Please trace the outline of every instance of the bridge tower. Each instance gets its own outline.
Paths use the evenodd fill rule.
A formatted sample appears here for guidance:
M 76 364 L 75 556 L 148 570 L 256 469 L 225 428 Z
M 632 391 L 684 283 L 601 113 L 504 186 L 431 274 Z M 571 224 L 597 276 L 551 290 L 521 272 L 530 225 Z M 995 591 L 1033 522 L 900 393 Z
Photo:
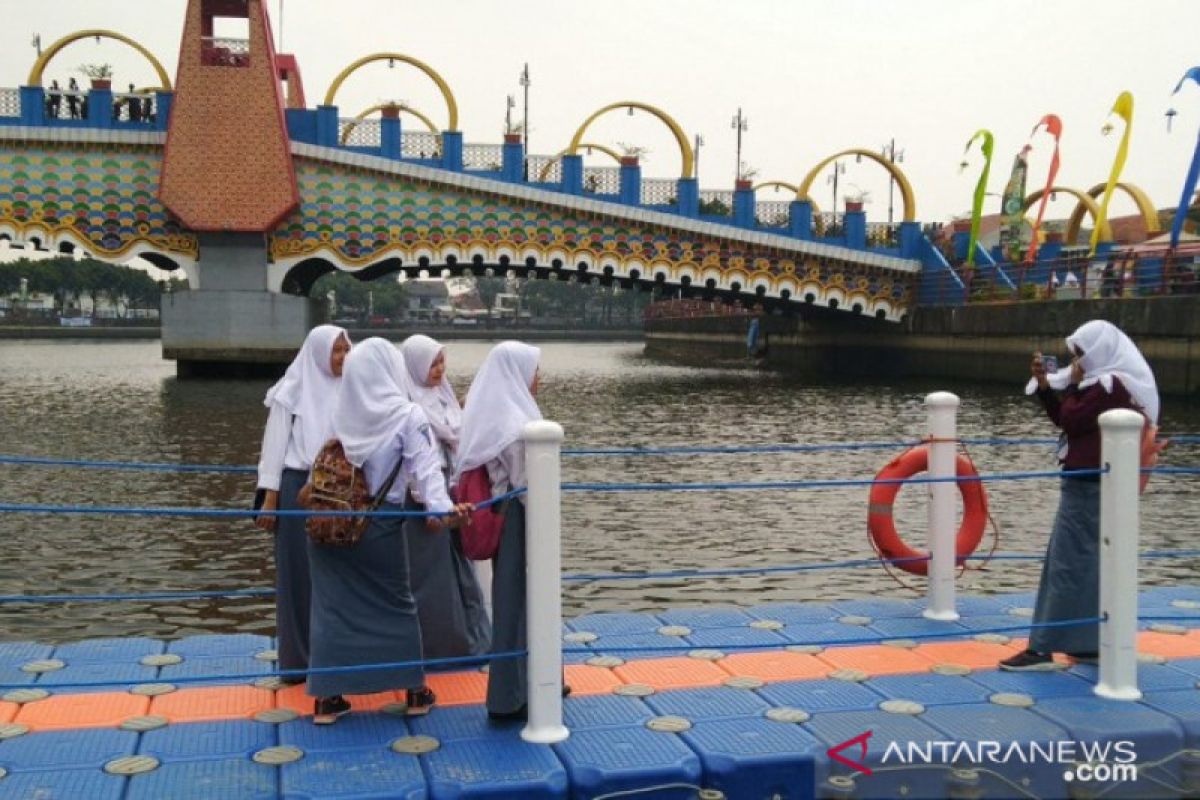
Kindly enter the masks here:
M 163 357 L 176 360 L 180 376 L 273 371 L 281 353 L 293 352 L 321 312 L 318 304 L 306 298 L 267 292 L 267 234 L 300 204 L 284 111 L 285 105 L 265 0 L 188 0 L 159 192 L 160 201 L 189 229 L 197 233 L 199 244 L 198 287 L 163 298 Z

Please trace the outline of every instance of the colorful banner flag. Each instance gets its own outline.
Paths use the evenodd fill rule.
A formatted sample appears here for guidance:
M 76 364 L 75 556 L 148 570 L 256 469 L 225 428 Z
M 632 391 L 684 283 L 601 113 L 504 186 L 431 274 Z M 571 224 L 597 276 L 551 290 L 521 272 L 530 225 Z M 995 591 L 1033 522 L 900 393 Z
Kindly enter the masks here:
M 1059 144 L 1062 132 L 1062 123 L 1059 117 L 1053 114 L 1047 114 L 1040 120 L 1031 133 L 1031 137 L 1037 133 L 1039 129 L 1044 126 L 1047 132 L 1054 137 L 1055 144 L 1046 182 L 1039 205 L 1032 232 L 1032 237 L 1025 258 L 1025 263 L 1032 263 L 1035 259 L 1038 248 L 1038 237 L 1044 214 L 1060 164 Z
M 1000 247 L 1004 258 L 1012 263 L 1021 259 L 1023 248 L 1022 243 L 1025 224 L 1024 217 L 1024 201 L 1026 194 L 1026 180 L 1028 169 L 1027 157 L 1031 147 L 1025 144 L 1015 157 L 1011 173 L 1002 198 L 1002 209 L 1003 215 L 1000 239 Z
M 1175 249 L 1178 244 L 1183 227 L 1200 175 L 1200 133 L 1198 133 L 1197 144 L 1189 170 L 1186 177 L 1180 201 L 1176 211 L 1171 230 L 1170 245 L 1171 249 Z M 1191 68 L 1182 78 L 1173 94 L 1178 92 L 1188 80 L 1193 80 L 1200 86 L 1200 66 Z
M 976 141 L 982 139 L 981 150 L 985 159 L 983 169 L 975 189 L 973 200 L 967 259 L 966 264 L 971 267 L 975 266 L 976 250 L 983 205 L 993 156 L 994 140 L 993 134 L 988 129 L 979 129 L 967 143 L 965 151 L 969 151 Z
M 1092 231 L 1090 240 L 1089 257 L 1095 254 L 1102 232 L 1108 225 L 1107 215 L 1110 201 L 1126 161 L 1131 134 L 1134 103 L 1131 93 L 1124 90 L 1116 100 L 1110 112 L 1117 115 L 1124 121 L 1125 125 L 1100 205 L 1100 211 Z M 1106 135 L 1111 131 L 1111 126 L 1106 125 L 1103 131 Z

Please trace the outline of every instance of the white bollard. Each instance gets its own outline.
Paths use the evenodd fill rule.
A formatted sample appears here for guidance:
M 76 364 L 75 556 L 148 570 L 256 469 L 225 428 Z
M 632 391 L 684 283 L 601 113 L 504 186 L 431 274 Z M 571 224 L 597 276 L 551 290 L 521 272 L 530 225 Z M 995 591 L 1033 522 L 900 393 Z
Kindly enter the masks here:
M 564 434 L 562 427 L 554 422 L 539 420 L 528 423 L 524 430 L 526 469 L 528 488 L 526 508 L 526 555 L 528 675 L 528 721 L 520 736 L 526 741 L 547 744 L 565 740 L 570 735 L 562 720 L 562 682 L 563 676 L 561 586 L 561 487 L 560 452 Z
M 1120 700 L 1137 700 L 1142 697 L 1137 680 L 1138 547 L 1141 441 L 1145 418 L 1133 410 L 1111 410 L 1100 415 L 1101 443 L 1101 463 L 1108 468 L 1100 479 L 1100 617 L 1104 620 L 1100 627 L 1099 677 L 1093 692 L 1102 697 Z
M 952 621 L 960 618 L 956 610 L 955 587 L 957 530 L 956 525 L 956 504 L 957 484 L 953 482 L 929 483 L 928 528 L 928 542 L 930 554 L 928 565 L 927 605 L 922 615 L 928 619 Z M 956 475 L 957 449 L 957 412 L 960 402 L 956 395 L 946 392 L 935 392 L 926 396 L 929 442 L 928 475 L 934 478 L 951 478 Z

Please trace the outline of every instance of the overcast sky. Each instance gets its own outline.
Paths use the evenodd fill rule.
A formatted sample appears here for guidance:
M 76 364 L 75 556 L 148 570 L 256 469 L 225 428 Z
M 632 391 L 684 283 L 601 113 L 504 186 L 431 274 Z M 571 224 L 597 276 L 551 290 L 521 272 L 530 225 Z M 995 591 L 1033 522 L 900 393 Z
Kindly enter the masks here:
M 1142 186 L 1159 207 L 1176 205 L 1200 125 L 1200 87 L 1190 83 L 1174 100 L 1169 94 L 1187 68 L 1200 64 L 1200 0 L 700 0 L 614 0 L 587 4 L 570 0 L 452 0 L 416 3 L 391 0 L 281 0 L 268 0 L 277 39 L 299 58 L 310 108 L 320 102 L 335 75 L 351 62 L 373 52 L 398 51 L 423 60 L 443 75 L 457 97 L 466 142 L 499 142 L 508 93 L 516 95 L 516 118 L 521 116 L 520 68 L 530 63 L 531 151 L 557 153 L 588 114 L 611 101 L 638 100 L 663 108 L 690 134 L 701 133 L 700 173 L 702 188 L 729 189 L 735 171 L 735 134 L 730 121 L 740 105 L 749 121 L 741 156 L 766 180 L 797 182 L 823 157 L 852 146 L 877 150 L 894 136 L 917 194 L 919 220 L 945 220 L 968 209 L 980 161 L 960 175 L 963 146 L 979 127 L 991 128 L 997 140 L 990 191 L 1002 191 L 1013 157 L 1043 114 L 1056 112 L 1064 122 L 1060 183 L 1084 189 L 1106 179 L 1119 137 L 1099 133 L 1117 93 L 1128 88 L 1136 101 L 1132 146 L 1124 178 Z M 185 0 L 0 0 L 0 86 L 24 84 L 35 54 L 30 39 L 39 32 L 44 46 L 70 32 L 91 27 L 118 30 L 150 48 L 174 76 Z M 403 99 L 445 125 L 445 105 L 431 83 L 412 67 L 379 63 L 356 72 L 335 99 L 346 117 L 385 99 Z M 643 170 L 648 178 L 679 175 L 678 149 L 665 129 L 645 113 L 602 116 L 586 139 L 614 146 L 619 142 L 649 147 Z M 70 46 L 52 62 L 46 77 L 65 83 L 81 63 L 112 62 L 117 86 L 151 84 L 154 72 L 120 42 L 86 40 Z M 879 166 L 850 160 L 838 193 L 867 190 L 869 218 L 887 219 L 888 180 Z M 1030 189 L 1041 186 L 1050 159 L 1051 141 L 1044 133 L 1033 140 Z M 813 197 L 827 209 L 833 189 L 822 175 L 814 184 Z M 1046 216 L 1067 217 L 1073 204 L 1061 195 Z M 1133 205 L 1118 195 L 1111 215 L 1133 213 Z M 1164 111 L 1177 108 L 1173 134 L 1167 135 Z M 765 190 L 759 199 L 790 199 Z

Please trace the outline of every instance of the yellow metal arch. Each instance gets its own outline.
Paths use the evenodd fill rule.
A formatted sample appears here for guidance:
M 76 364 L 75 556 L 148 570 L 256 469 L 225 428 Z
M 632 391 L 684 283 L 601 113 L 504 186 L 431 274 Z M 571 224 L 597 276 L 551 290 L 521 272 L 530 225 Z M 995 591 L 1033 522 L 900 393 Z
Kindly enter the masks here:
M 812 184 L 822 170 L 837 159 L 848 156 L 859 156 L 867 158 L 883 166 L 901 187 L 904 210 L 903 221 L 910 222 L 916 220 L 916 204 L 914 191 L 904 172 L 889 160 L 869 150 L 856 148 L 843 151 L 830 156 L 818 163 L 805 177 L 797 189 L 797 200 L 812 199 L 808 194 Z
M 383 103 L 372 106 L 358 114 L 354 119 L 348 122 L 341 136 L 340 143 L 345 146 L 351 133 L 355 127 L 373 113 L 379 112 L 390 106 L 395 106 L 402 113 L 406 112 L 420 120 L 432 134 L 439 135 L 438 129 L 429 117 L 418 110 L 402 104 Z
M 1077 199 L 1094 221 L 1100 218 L 1100 207 L 1093 198 L 1085 193 L 1073 188 L 1062 186 L 1054 186 L 1049 189 L 1051 194 L 1061 192 L 1071 195 Z M 1045 190 L 1038 190 L 1024 198 L 1022 210 L 1023 214 L 1043 197 Z M 1111 229 L 1106 220 L 1100 234 L 1100 241 L 1112 241 Z M 1074 236 L 1065 236 L 1066 243 L 1072 245 L 1077 243 L 1078 233 L 1077 227 Z
M 693 177 L 694 153 L 686 135 L 676 121 L 663 111 L 653 106 L 636 101 L 622 101 L 601 108 L 586 119 L 576 132 L 565 154 L 576 154 L 581 144 L 584 134 L 592 122 L 609 111 L 626 108 L 636 108 L 646 111 L 659 119 L 668 127 L 675 138 L 680 149 L 682 161 L 681 178 L 689 178 Z
M 151 52 L 134 40 L 122 34 L 112 31 L 100 29 L 89 29 L 75 32 L 61 38 L 50 45 L 36 60 L 29 75 L 26 86 L 41 86 L 44 72 L 47 65 L 62 49 L 75 42 L 83 39 L 96 37 L 110 39 L 124 43 L 132 47 L 148 60 L 157 73 L 162 89 L 171 92 L 172 86 L 169 76 L 163 66 Z
M 621 160 L 621 155 L 613 149 L 603 145 L 592 143 L 582 143 L 578 146 L 582 149 L 595 149 L 609 156 L 619 164 Z M 539 174 L 538 182 L 545 182 L 553 165 L 570 152 L 569 148 L 561 151 L 554 155 L 551 160 L 546 163 Z
M 366 56 L 352 63 L 336 77 L 326 93 L 323 105 L 332 106 L 337 92 L 340 87 L 351 74 L 365 65 L 382 60 L 399 61 L 411 65 L 424 73 L 435 83 L 446 102 L 449 120 L 446 130 L 457 131 L 458 117 L 457 103 L 448 85 L 440 75 L 428 65 L 410 56 L 398 53 L 382 52 Z
M 1115 188 L 1125 192 L 1136 204 L 1145 224 L 1148 238 L 1162 231 L 1157 211 L 1152 201 L 1144 191 L 1135 185 L 1126 183 L 1117 183 Z M 1081 201 L 1076 206 L 1069 220 L 1066 232 L 1066 240 L 1073 243 L 1077 240 L 1084 215 L 1090 210 Z M 1098 198 L 1104 191 L 1106 184 L 1100 182 L 1088 190 L 1086 194 L 1093 199 Z

